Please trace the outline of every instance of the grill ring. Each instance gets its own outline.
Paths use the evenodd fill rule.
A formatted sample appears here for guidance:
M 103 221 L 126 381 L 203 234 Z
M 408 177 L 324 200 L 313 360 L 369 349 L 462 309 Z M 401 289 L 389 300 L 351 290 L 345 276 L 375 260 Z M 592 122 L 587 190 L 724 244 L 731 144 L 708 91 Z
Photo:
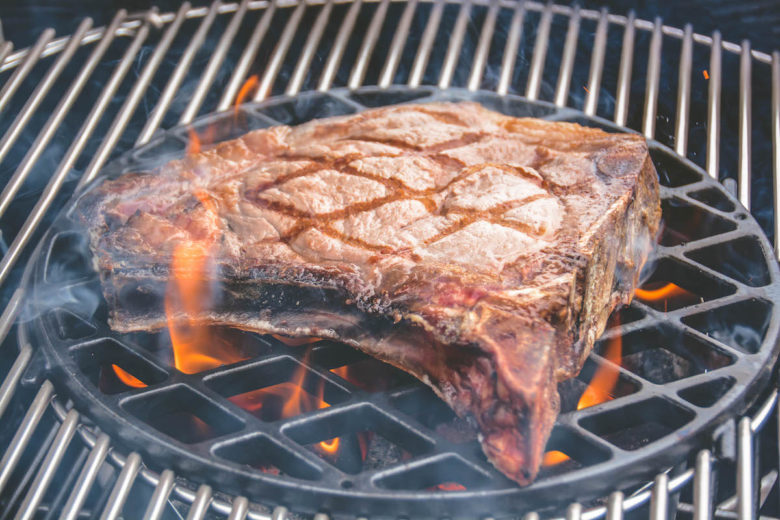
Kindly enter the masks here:
M 597 496 L 650 478 L 660 470 L 682 461 L 688 449 L 709 438 L 712 429 L 736 412 L 743 412 L 766 380 L 777 354 L 778 319 L 773 310 L 778 303 L 778 274 L 771 250 L 752 217 L 742 218 L 738 203 L 700 169 L 655 142 L 650 150 L 662 176 L 662 196 L 669 211 L 704 215 L 720 225 L 718 233 L 689 242 L 658 248 L 667 266 L 702 276 L 722 289 L 704 303 L 667 312 L 635 303 L 643 317 L 607 333 L 628 335 L 661 328 L 664 334 L 681 334 L 734 361 L 717 372 L 734 382 L 716 402 L 701 407 L 679 396 L 706 383 L 707 371 L 662 385 L 627 370 L 620 372 L 628 381 L 639 384 L 639 391 L 596 407 L 562 415 L 557 425 L 609 453 L 602 462 L 557 475 L 543 476 L 533 485 L 522 489 L 508 483 L 466 449 L 437 439 L 432 450 L 397 467 L 354 477 L 304 454 L 321 472 L 316 480 L 273 477 L 214 456 L 211 451 L 223 438 L 189 446 L 165 437 L 122 409 L 132 392 L 106 396 L 92 383 L 70 353 L 101 337 L 116 337 L 102 322 L 88 341 L 66 341 L 61 338 L 51 312 L 67 310 L 77 314 L 84 309 L 63 304 L 47 313 L 37 315 L 20 325 L 20 341 L 40 345 L 57 387 L 110 435 L 146 455 L 145 460 L 176 469 L 181 476 L 197 475 L 219 485 L 221 489 L 293 507 L 299 511 L 361 512 L 380 517 L 392 506 L 394 515 L 449 515 L 457 518 L 549 507 L 576 488 L 574 499 Z M 248 128 L 277 123 L 294 124 L 325 115 L 317 111 L 336 106 L 345 112 L 402 101 L 475 100 L 504 113 L 569 120 L 625 132 L 603 120 L 541 102 L 528 102 L 519 97 L 451 90 L 394 88 L 384 90 L 365 88 L 352 92 L 338 90 L 328 94 L 308 93 L 293 98 L 281 97 L 242 108 L 240 114 Z M 685 421 L 682 427 L 636 450 L 624 450 L 593 433 L 599 416 L 619 413 L 649 402 L 663 410 L 675 410 Z M 448 452 L 477 472 L 487 472 L 491 484 L 483 489 L 454 492 L 431 492 L 379 488 L 372 479 L 448 458 Z M 701 317 L 753 301 L 765 302 L 769 309 L 765 333 L 754 353 L 708 339 L 701 331 Z M 71 202 L 40 245 L 25 276 L 32 302 L 50 299 L 52 289 L 68 290 L 89 285 L 88 280 L 51 283 L 45 277 L 57 255 L 51 253 L 58 239 L 74 228 L 66 216 Z M 106 175 L 153 167 L 183 151 L 187 129 L 173 129 L 143 148 L 130 152 L 104 169 Z M 390 416 L 403 427 L 425 438 L 435 434 L 417 419 L 391 405 L 393 395 L 352 396 L 339 407 L 340 411 L 366 405 Z M 732 242 L 752 249 L 758 280 L 734 280 L 707 259 L 720 255 Z M 215 394 L 205 385 L 203 378 L 226 369 L 222 368 L 195 376 L 185 376 L 165 367 L 137 345 L 130 348 L 165 374 L 163 381 L 143 392 L 160 392 L 176 386 L 189 388 L 211 400 Z M 284 433 L 291 423 L 312 420 L 326 412 L 317 412 L 280 424 L 256 424 L 286 447 L 295 445 Z M 225 113 L 198 119 L 195 128 L 236 117 Z M 592 360 L 599 364 L 601 357 L 592 353 Z M 328 377 L 326 368 L 318 371 Z

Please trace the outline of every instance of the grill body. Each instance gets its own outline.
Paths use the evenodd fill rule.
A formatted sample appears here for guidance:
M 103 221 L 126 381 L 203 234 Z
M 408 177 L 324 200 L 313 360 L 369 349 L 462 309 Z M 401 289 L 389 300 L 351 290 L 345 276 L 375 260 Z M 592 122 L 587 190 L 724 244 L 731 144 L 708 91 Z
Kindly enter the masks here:
M 723 183 L 754 216 L 770 239 L 777 230 L 775 180 L 780 167 L 777 144 L 780 139 L 780 56 L 751 51 L 749 41 L 738 45 L 722 41 L 718 33 L 708 36 L 644 20 L 567 7 L 533 3 L 416 1 L 248 3 L 192 8 L 185 4 L 177 13 L 146 12 L 131 16 L 121 11 L 107 28 L 93 29 L 85 19 L 70 37 L 57 38 L 46 30 L 33 47 L 13 53 L 10 41 L 2 44 L 0 107 L 5 108 L 0 154 L 7 182 L 0 196 L 0 223 L 7 248 L 0 264 L 0 281 L 8 303 L 0 321 L 6 377 L 0 387 L 0 414 L 18 412 L 3 433 L 7 447 L 0 464 L 0 488 L 8 493 L 8 503 L 25 519 L 40 510 L 74 519 L 87 503 L 106 518 L 141 516 L 159 519 L 168 503 L 188 511 L 191 518 L 203 518 L 207 510 L 234 518 L 284 518 L 287 509 L 280 506 L 273 511 L 242 497 L 232 498 L 207 485 L 194 487 L 169 470 L 154 471 L 142 465 L 140 455 L 116 449 L 110 436 L 87 428 L 91 420 L 29 370 L 33 346 L 12 340 L 18 332 L 15 323 L 27 294 L 18 285 L 20 269 L 53 215 L 75 189 L 93 180 L 114 155 L 157 139 L 159 128 L 192 124 L 198 114 L 230 109 L 250 73 L 259 73 L 253 101 L 260 102 L 273 95 L 297 96 L 303 90 L 353 89 L 375 84 L 380 92 L 394 84 L 493 91 L 500 96 L 512 93 L 608 119 L 666 144 Z M 712 477 L 713 451 L 703 449 L 692 468 L 655 477 L 654 484 L 627 496 L 616 490 L 603 505 L 569 507 L 569 517 L 617 517 L 646 505 L 655 519 L 667 516 L 671 499 L 689 485 L 680 508 L 705 518 L 715 509 Z M 718 503 L 722 514 L 751 518 L 764 497 L 756 474 L 755 435 L 765 425 L 777 402 L 772 390 L 744 417 L 722 427 L 718 437 L 724 446 L 714 451 L 720 458 L 736 460 L 734 500 Z M 698 79 L 704 67 L 708 79 Z

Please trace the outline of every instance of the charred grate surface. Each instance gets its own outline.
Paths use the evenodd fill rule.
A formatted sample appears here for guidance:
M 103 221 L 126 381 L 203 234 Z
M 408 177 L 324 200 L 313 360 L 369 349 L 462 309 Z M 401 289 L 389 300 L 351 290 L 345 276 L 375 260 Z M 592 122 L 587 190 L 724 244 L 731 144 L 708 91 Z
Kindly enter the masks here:
M 665 225 L 644 287 L 649 295 L 675 283 L 675 297 L 638 299 L 617 314 L 578 378 L 561 384 L 564 407 L 547 449 L 566 455 L 544 469 L 534 485 L 521 489 L 493 470 L 481 453 L 474 432 L 419 382 L 350 348 L 327 341 L 294 347 L 270 338 L 233 330 L 231 340 L 247 353 L 248 360 L 196 374 L 185 374 L 172 368 L 170 341 L 165 332 L 117 335 L 107 327 L 105 306 L 82 231 L 63 213 L 42 242 L 27 273 L 29 318 L 20 325 L 20 342 L 38 345 L 50 371 L 28 379 L 51 376 L 70 398 L 105 431 L 158 465 L 242 494 L 278 504 L 294 504 L 299 511 L 353 514 L 469 517 L 560 505 L 564 500 L 595 496 L 637 483 L 684 459 L 688 450 L 704 440 L 720 422 L 746 409 L 767 378 L 777 353 L 778 318 L 773 306 L 780 304 L 777 266 L 758 226 L 719 185 L 699 169 L 656 143 L 650 149 L 661 178 Z M 395 102 L 472 99 L 505 114 L 577 121 L 616 130 L 611 124 L 541 102 L 530 103 L 518 97 L 450 90 L 392 88 L 281 97 L 195 122 L 195 131 L 211 128 L 217 140 L 276 123 L 295 124 L 326 115 L 346 114 Z M 184 152 L 189 129 L 179 128 L 107 166 L 106 175 L 150 168 Z M 327 405 L 285 419 L 274 406 L 251 409 L 252 395 L 288 384 L 293 380 L 307 393 L 320 396 Z M 613 400 L 576 410 L 583 392 L 600 365 L 620 363 Z M 133 376 L 129 384 L 116 377 L 112 364 Z M 321 448 L 339 438 L 337 456 Z

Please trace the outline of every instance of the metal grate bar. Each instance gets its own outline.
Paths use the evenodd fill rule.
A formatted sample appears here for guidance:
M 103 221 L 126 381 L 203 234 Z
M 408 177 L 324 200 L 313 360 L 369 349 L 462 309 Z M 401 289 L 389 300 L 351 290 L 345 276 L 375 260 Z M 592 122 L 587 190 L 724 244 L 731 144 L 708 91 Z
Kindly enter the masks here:
M 578 40 L 580 27 L 580 14 L 579 7 L 575 5 L 575 9 L 570 17 L 559 72 L 554 102 L 557 106 L 562 107 L 566 106 L 572 75 Z
M 222 64 L 243 20 L 247 10 L 249 0 L 242 0 L 241 4 L 231 19 L 229 24 L 223 33 L 217 45 L 213 50 L 209 61 L 195 90 L 189 103 L 179 119 L 179 124 L 188 124 L 192 121 L 199 111 L 212 84 Z
M 191 65 L 194 58 L 205 40 L 207 34 L 216 16 L 221 2 L 217 1 L 212 4 L 177 64 L 160 98 L 152 111 L 137 140 L 136 145 L 144 144 L 148 142 L 159 127 Z M 189 3 L 185 2 L 180 9 L 179 13 L 189 10 Z
M 688 133 L 690 113 L 690 97 L 693 51 L 692 24 L 688 24 L 685 26 L 680 58 L 680 63 L 678 75 L 678 94 L 676 111 L 675 140 L 675 151 L 684 158 L 687 154 Z
M 389 5 L 389 0 L 381 0 L 379 5 L 373 16 L 363 40 L 357 59 L 351 73 L 348 83 L 348 88 L 353 89 L 358 88 L 363 83 L 369 62 L 375 46 L 380 34 L 381 28 L 384 23 Z
M 25 344 L 20 351 L 10 370 L 3 380 L 2 385 L 0 385 L 0 417 L 2 417 L 10 402 L 13 396 L 24 371 L 32 358 L 32 348 L 29 344 Z
M 625 126 L 627 121 L 633 61 L 635 34 L 635 14 L 633 10 L 628 13 L 624 35 L 622 42 L 622 48 L 621 59 L 619 67 L 614 120 L 617 125 Z
M 774 223 L 774 232 L 775 256 L 780 260 L 780 51 L 775 51 L 772 56 L 771 78 L 772 118 L 771 124 L 772 128 L 773 149 L 773 179 Z
M 201 485 L 198 489 L 186 520 L 203 520 L 208 510 L 212 495 L 212 490 L 210 486 L 206 485 Z
M 223 111 L 227 109 L 231 106 L 243 83 L 248 72 L 256 57 L 261 44 L 267 32 L 276 9 L 276 3 L 272 2 L 265 10 L 248 41 L 236 66 L 227 86 L 217 107 L 217 111 Z
M 587 115 L 595 115 L 597 109 L 601 80 L 604 65 L 608 25 L 608 15 L 606 9 L 602 9 L 596 31 L 590 65 L 590 72 L 588 84 L 588 89 L 585 101 L 584 110 Z
M 720 32 L 714 31 L 712 38 L 712 44 L 710 61 L 707 129 L 707 139 L 706 170 L 711 177 L 717 180 L 719 171 L 720 114 L 721 82 L 721 37 Z
M 234 498 L 230 513 L 227 520 L 242 520 L 246 517 L 248 509 L 249 503 L 248 499 L 242 496 Z
M 694 515 L 693 520 L 710 520 L 712 516 L 712 507 L 713 505 L 711 489 L 712 473 L 712 466 L 711 453 L 707 450 L 703 450 L 698 453 L 696 461 L 693 489 Z
M 300 0 L 295 10 L 288 21 L 274 50 L 270 62 L 266 67 L 258 89 L 254 97 L 254 101 L 261 101 L 267 98 L 271 94 L 274 83 L 281 68 L 290 46 L 294 38 L 303 15 L 306 8 L 306 4 L 305 0 Z
M 435 0 L 420 42 L 412 67 L 408 84 L 412 87 L 418 87 L 422 82 L 438 28 L 440 23 L 444 8 L 444 0 Z
M 89 18 L 85 18 L 79 26 L 66 47 L 51 66 L 42 80 L 38 84 L 0 141 L 0 162 L 4 159 L 24 129 L 34 113 L 38 108 L 66 66 L 70 61 L 81 43 L 82 37 L 91 26 L 93 21 Z M 1 214 L 4 209 L 0 209 Z
M 542 77 L 549 41 L 550 28 L 553 14 L 552 8 L 552 4 L 548 3 L 542 12 L 542 16 L 537 31 L 537 37 L 535 42 L 534 51 L 531 63 L 529 77 L 526 89 L 526 97 L 531 100 L 538 99 L 540 87 L 541 87 Z
M 572 503 L 567 507 L 566 516 L 566 520 L 580 520 L 582 516 L 582 505 L 578 503 Z
M 752 62 L 749 39 L 742 42 L 742 50 L 740 62 L 739 128 L 738 183 L 738 196 L 742 205 L 750 211 L 751 207 L 751 143 L 752 121 L 751 105 L 752 101 Z
M 753 440 L 752 435 L 751 422 L 749 417 L 744 417 L 739 422 L 737 434 L 737 512 L 739 520 L 749 520 L 755 518 L 756 508 L 753 485 L 754 478 L 753 451 Z
M 184 18 L 180 17 L 168 27 L 127 97 L 111 125 L 106 136 L 90 162 L 77 187 L 77 190 L 94 179 L 110 156 L 136 109 L 173 40 Z M 156 12 L 152 12 L 148 17 L 143 28 L 149 29 L 149 25 Z
M 0 91 L 0 113 L 4 111 L 7 104 L 18 89 L 24 80 L 42 56 L 45 47 L 53 37 L 56 32 L 50 28 L 43 31 L 36 42 L 33 47 L 29 49 L 23 63 L 16 69 L 9 80 Z
M 0 492 L 4 489 L 9 479 L 40 421 L 53 394 L 53 387 L 50 382 L 44 381 L 35 397 L 10 443 L 0 462 Z
M 84 504 L 91 488 L 105 459 L 109 449 L 110 441 L 109 437 L 105 434 L 98 435 L 98 437 L 87 459 L 75 485 L 64 507 L 60 517 L 63 520 L 77 520 L 79 516 L 79 512 Z
M 70 410 L 62 423 L 52 444 L 39 470 L 24 499 L 16 516 L 16 520 L 29 520 L 34 518 L 38 507 L 66 451 L 69 446 L 78 425 L 79 415 L 75 410 Z
M 457 19 L 449 40 L 447 52 L 440 72 L 439 87 L 444 89 L 450 86 L 458 60 L 471 10 L 471 0 L 465 0 L 461 5 Z
M 499 80 L 497 88 L 497 93 L 501 95 L 506 95 L 512 78 L 524 22 L 525 12 L 525 2 L 518 2 L 515 8 L 504 50 L 502 63 Z
M 318 87 L 318 91 L 324 91 L 330 88 L 337 73 L 348 42 L 351 35 L 359 13 L 362 6 L 362 0 L 356 0 L 351 6 L 343 21 L 325 65 Z
M 650 45 L 644 109 L 643 130 L 643 134 L 648 138 L 653 138 L 655 134 L 658 94 L 660 79 L 662 40 L 663 36 L 661 31 L 662 27 L 662 22 L 660 18 L 656 18 Z
M 83 88 L 113 40 L 117 28 L 126 15 L 125 10 L 120 10 L 111 22 L 106 36 L 95 48 L 74 82 L 57 106 L 23 159 L 14 175 L 26 178 L 66 117 Z M 81 149 L 70 160 L 64 168 L 62 163 L 53 175 L 30 214 L 17 234 L 8 250 L 0 262 L 0 285 L 4 282 L 21 253 L 26 246 L 46 212 L 49 208 Z M 106 104 L 111 100 L 106 97 Z
M 157 485 L 155 488 L 144 515 L 144 520 L 157 520 L 161 518 L 164 511 L 165 504 L 173 488 L 175 476 L 171 470 L 164 470 L 161 474 Z
M 294 95 L 300 92 L 306 77 L 310 70 L 311 63 L 316 53 L 317 48 L 321 39 L 333 8 L 333 0 L 327 0 L 324 6 L 320 12 L 308 37 L 294 72 L 288 83 L 288 87 L 286 91 L 286 95 Z
M 651 497 L 650 508 L 650 520 L 664 520 L 668 518 L 669 498 L 669 480 L 667 474 L 662 473 L 656 476 Z
M 128 455 L 123 466 L 122 470 L 117 479 L 104 509 L 99 520 L 115 520 L 121 516 L 122 509 L 131 489 L 140 468 L 141 458 L 137 453 L 133 452 Z
M 468 90 L 475 91 L 480 88 L 491 44 L 493 40 L 495 29 L 495 24 L 500 6 L 497 0 L 491 2 L 483 24 L 472 64 L 471 71 L 467 85 Z
M 24 294 L 24 290 L 20 288 L 15 291 L 5 308 L 0 318 L 0 344 L 4 341 L 8 333 L 15 322 L 18 315 L 21 309 L 21 304 Z
M 624 515 L 624 496 L 622 492 L 618 491 L 611 493 L 608 499 L 606 516 L 606 520 L 622 520 Z
M 418 0 L 410 0 L 406 5 L 395 32 L 385 64 L 380 74 L 378 85 L 381 88 L 387 88 L 392 84 L 399 64 L 404 46 L 408 40 L 408 35 L 413 18 L 418 4 Z

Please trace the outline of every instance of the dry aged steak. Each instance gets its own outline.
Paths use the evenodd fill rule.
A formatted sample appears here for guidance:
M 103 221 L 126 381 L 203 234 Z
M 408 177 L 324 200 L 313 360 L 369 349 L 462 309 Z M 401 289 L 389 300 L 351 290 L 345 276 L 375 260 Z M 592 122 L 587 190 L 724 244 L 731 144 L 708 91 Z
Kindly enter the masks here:
M 559 409 L 557 382 L 576 375 L 615 306 L 629 301 L 660 220 L 657 175 L 641 136 L 609 133 L 573 124 L 505 116 L 473 103 L 432 103 L 389 107 L 302 124 L 258 130 L 168 164 L 156 172 L 127 174 L 94 187 L 79 202 L 79 213 L 90 233 L 91 245 L 111 312 L 111 326 L 119 332 L 165 327 L 164 300 L 174 248 L 188 242 L 208 243 L 211 268 L 202 275 L 222 288 L 204 310 L 183 309 L 181 318 L 291 336 L 316 336 L 340 340 L 407 371 L 431 386 L 458 414 L 476 422 L 485 454 L 499 470 L 522 485 L 534 480 Z

